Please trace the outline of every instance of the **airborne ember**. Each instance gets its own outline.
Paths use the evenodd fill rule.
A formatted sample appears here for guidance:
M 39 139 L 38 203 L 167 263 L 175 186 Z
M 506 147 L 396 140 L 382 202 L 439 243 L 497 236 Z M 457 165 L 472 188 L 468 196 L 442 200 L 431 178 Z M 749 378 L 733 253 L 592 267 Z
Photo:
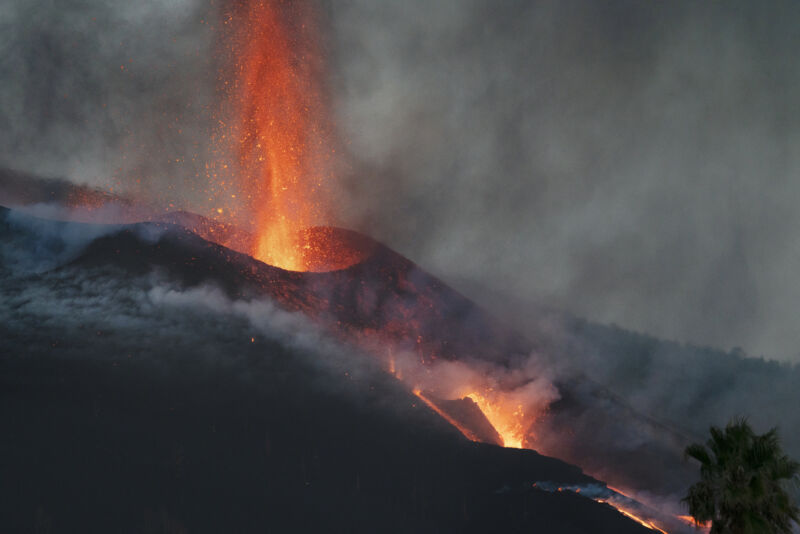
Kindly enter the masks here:
M 330 160 L 333 151 L 328 115 L 321 88 L 323 72 L 322 57 L 317 40 L 319 32 L 310 2 L 286 2 L 250 0 L 233 4 L 224 21 L 223 42 L 227 56 L 233 62 L 221 73 L 224 98 L 222 109 L 233 116 L 223 118 L 224 127 L 219 135 L 220 153 L 231 155 L 232 180 L 222 190 L 241 198 L 244 204 L 241 212 L 234 215 L 241 222 L 254 222 L 255 239 L 251 246 L 251 254 L 266 263 L 295 272 L 320 269 L 315 244 L 310 243 L 305 233 L 312 227 L 327 224 L 333 206 L 328 181 L 333 179 Z

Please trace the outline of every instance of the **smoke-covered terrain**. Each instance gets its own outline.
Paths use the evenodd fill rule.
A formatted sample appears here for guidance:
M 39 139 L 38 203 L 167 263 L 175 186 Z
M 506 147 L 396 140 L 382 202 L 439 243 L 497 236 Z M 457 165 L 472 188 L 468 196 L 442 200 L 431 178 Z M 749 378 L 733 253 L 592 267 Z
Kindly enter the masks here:
M 604 385 L 642 412 L 651 415 L 700 440 L 710 425 L 722 425 L 733 416 L 748 417 L 757 429 L 763 430 L 777 426 L 789 451 L 795 456 L 800 456 L 800 420 L 793 406 L 797 398 L 798 367 L 794 364 L 749 356 L 740 349 L 726 351 L 716 348 L 669 341 L 619 327 L 595 323 L 512 296 L 490 293 L 484 288 L 470 286 L 468 293 L 480 302 L 491 303 L 490 309 L 518 329 L 541 343 L 541 355 L 559 376 L 586 376 Z
M 51 221 L 4 210 L 0 227 L 3 239 L 0 287 L 2 415 L 5 436 L 0 449 L 3 530 L 9 532 L 131 532 L 310 531 L 325 529 L 359 532 L 442 532 L 525 531 L 534 527 L 545 532 L 638 532 L 644 530 L 609 507 L 571 493 L 553 493 L 533 488 L 533 482 L 545 480 L 575 486 L 599 484 L 575 467 L 526 451 L 471 443 L 376 365 L 372 358 L 327 336 L 303 316 L 280 310 L 270 299 L 234 298 L 223 287 L 177 276 L 203 252 L 182 251 L 168 235 L 181 230 L 168 225 L 107 226 Z M 168 269 L 129 269 L 133 262 L 119 260 L 151 246 L 170 261 Z
M 360 387 L 391 384 L 397 395 L 406 395 L 374 357 L 330 337 L 305 315 L 284 311 L 280 303 L 259 295 L 231 260 L 215 261 L 215 255 L 226 253 L 175 226 L 162 224 L 104 225 L 51 221 L 13 211 L 5 211 L 3 230 L 3 352 L 11 385 L 20 380 L 19 373 L 42 373 L 48 365 L 61 366 L 63 360 L 101 366 L 146 368 L 170 373 L 164 388 L 174 380 L 173 364 L 184 370 L 198 364 L 201 373 L 231 372 L 246 377 L 248 364 L 259 357 L 255 346 L 270 345 L 266 353 L 290 351 L 301 363 L 314 371 L 303 384 L 312 391 L 300 395 L 337 394 L 354 407 L 370 402 L 348 390 L 353 379 Z M 679 497 L 692 480 L 694 468 L 680 459 L 683 447 L 726 414 L 724 410 L 733 405 L 749 409 L 770 404 L 773 414 L 748 412 L 765 424 L 792 410 L 791 377 L 777 378 L 782 367 L 735 355 L 690 348 L 537 310 L 537 322 L 523 330 L 535 342 L 529 359 L 470 359 L 470 350 L 460 349 L 454 360 L 421 365 L 412 357 L 396 360 L 406 382 L 454 399 L 488 377 L 497 388 L 519 383 L 508 395 L 532 408 L 546 410 L 533 427 L 535 438 L 528 446 L 581 466 L 593 475 L 635 492 L 636 497 L 665 512 L 680 514 Z M 715 383 L 712 375 L 727 367 L 748 368 L 748 384 L 787 383 L 787 388 L 752 390 L 722 374 Z M 533 472 L 530 480 L 581 486 L 584 482 Z M 784 435 L 791 451 L 797 448 L 798 437 L 790 425 Z M 386 401 L 375 416 L 395 414 L 399 408 Z M 56 207 L 39 205 L 28 209 L 52 215 Z M 651 372 L 669 389 L 661 390 L 650 385 Z M 11 420 L 26 418 L 12 409 Z M 457 313 L 455 326 L 468 318 Z M 27 361 L 41 366 L 26 371 Z M 273 389 L 259 381 L 252 387 Z M 321 439 L 341 440 L 341 436 L 329 435 Z M 14 409 L 27 410 L 25 400 Z M 137 373 L 127 377 L 134 381 L 142 379 Z M 482 328 L 474 320 L 469 329 Z M 500 346 L 503 338 L 489 338 Z M 279 400 L 266 409 L 271 414 Z

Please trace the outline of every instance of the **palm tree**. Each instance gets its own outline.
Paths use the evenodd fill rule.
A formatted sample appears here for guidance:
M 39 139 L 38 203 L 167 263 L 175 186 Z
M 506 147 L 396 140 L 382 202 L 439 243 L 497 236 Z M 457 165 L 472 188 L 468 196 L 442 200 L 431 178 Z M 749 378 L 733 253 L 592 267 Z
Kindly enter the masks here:
M 787 491 L 786 484 L 794 481 L 800 470 L 800 465 L 782 452 L 775 427 L 763 435 L 755 434 L 746 419 L 732 419 L 723 430 L 713 426 L 709 429 L 711 436 L 706 445 L 692 444 L 686 448 L 685 455 L 699 461 L 701 480 L 690 487 L 683 501 L 688 504 L 689 511 L 697 523 L 711 522 L 711 534 L 741 534 L 792 533 L 792 522 L 798 522 L 798 508 Z

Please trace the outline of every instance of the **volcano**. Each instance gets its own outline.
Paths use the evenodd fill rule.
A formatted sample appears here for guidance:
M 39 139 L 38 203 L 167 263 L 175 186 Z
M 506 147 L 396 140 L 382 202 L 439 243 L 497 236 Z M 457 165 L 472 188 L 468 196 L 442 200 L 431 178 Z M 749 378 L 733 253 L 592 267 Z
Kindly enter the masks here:
M 264 332 L 216 310 L 213 297 L 208 311 L 197 309 L 201 301 L 171 309 L 168 300 L 212 284 L 237 303 L 266 292 L 284 307 L 300 310 L 321 301 L 319 275 L 283 272 L 207 241 L 181 227 L 158 222 L 107 227 L 38 219 L 5 209 L 0 214 L 3 241 L 2 288 L 4 299 L 0 366 L 6 439 L 0 445 L 2 512 L 4 531 L 110 531 L 124 527 L 147 532 L 293 531 L 482 532 L 497 530 L 559 532 L 647 532 L 645 528 L 611 508 L 573 493 L 546 492 L 533 487 L 535 480 L 561 480 L 574 485 L 601 484 L 575 467 L 529 450 L 516 450 L 469 441 L 372 360 L 322 342 L 308 346 L 285 341 L 280 326 Z M 319 317 L 351 317 L 352 326 L 368 319 L 365 312 L 326 304 Z M 461 421 L 477 415 L 462 408 Z
M 5 272 L 19 274 L 26 261 L 13 258 L 44 259 L 46 268 L 36 267 L 33 274 L 14 278 L 14 284 L 64 283 L 64 276 L 102 280 L 134 280 L 146 286 L 153 275 L 179 293 L 212 287 L 232 302 L 274 302 L 284 312 L 309 319 L 338 342 L 360 353 L 379 368 L 379 373 L 410 396 L 401 403 L 428 410 L 443 425 L 457 431 L 469 441 L 495 446 L 506 444 L 485 406 L 467 397 L 449 397 L 437 391 L 413 391 L 398 365 L 399 355 L 405 355 L 406 369 L 425 374 L 442 362 L 456 362 L 470 367 L 508 370 L 510 377 L 543 347 L 498 321 L 483 308 L 403 256 L 363 234 L 339 228 L 323 227 L 309 229 L 303 237 L 319 262 L 313 271 L 289 271 L 265 264 L 246 254 L 219 244 L 225 242 L 247 251 L 252 236 L 235 226 L 187 212 L 161 213 L 114 200 L 117 206 L 127 206 L 127 214 L 156 213 L 151 222 L 112 225 L 46 220 L 3 209 L 3 235 L 11 261 L 4 261 Z M 691 476 L 679 461 L 679 452 L 687 438 L 663 423 L 636 412 L 598 384 L 585 377 L 556 383 L 561 398 L 528 424 L 524 445 L 603 474 L 616 485 L 666 494 L 682 489 Z M 530 486 L 504 483 L 493 489 L 524 500 L 537 481 L 550 480 L 573 487 L 598 483 L 562 473 L 544 475 L 533 470 L 526 476 Z M 620 434 L 629 437 L 637 446 L 621 450 L 617 445 Z M 59 196 L 76 197 L 70 188 L 44 197 L 48 200 Z M 62 332 L 51 348 L 57 354 L 66 343 Z M 136 342 L 129 347 L 115 345 L 108 353 L 135 351 Z M 37 354 L 49 361 L 50 349 Z M 255 343 L 256 336 L 244 336 L 244 342 Z M 76 217 L 83 220 L 92 212 L 82 211 Z M 55 365 L 73 366 L 58 359 Z M 11 330 L 9 340 L 21 334 Z M 48 194 L 47 183 L 39 191 Z M 89 236 L 76 240 L 65 236 Z M 73 218 L 74 211 L 60 215 Z

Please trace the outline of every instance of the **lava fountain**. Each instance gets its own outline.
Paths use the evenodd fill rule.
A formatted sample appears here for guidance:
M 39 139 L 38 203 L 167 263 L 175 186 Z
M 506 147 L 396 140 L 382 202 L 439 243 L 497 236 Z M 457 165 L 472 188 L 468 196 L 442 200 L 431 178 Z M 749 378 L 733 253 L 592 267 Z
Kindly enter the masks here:
M 243 213 L 237 214 L 237 219 L 247 219 L 254 233 L 249 253 L 263 262 L 291 271 L 325 270 L 315 258 L 316 247 L 308 229 L 326 223 L 331 207 L 330 195 L 325 193 L 330 174 L 331 148 L 328 117 L 322 90 L 322 56 L 318 41 L 318 28 L 313 11 L 308 3 L 273 0 L 247 0 L 234 3 L 225 19 L 225 37 L 232 66 L 223 76 L 225 114 L 232 114 L 234 121 L 219 121 L 224 131 L 219 137 L 230 157 L 233 174 L 228 190 L 240 195 Z

